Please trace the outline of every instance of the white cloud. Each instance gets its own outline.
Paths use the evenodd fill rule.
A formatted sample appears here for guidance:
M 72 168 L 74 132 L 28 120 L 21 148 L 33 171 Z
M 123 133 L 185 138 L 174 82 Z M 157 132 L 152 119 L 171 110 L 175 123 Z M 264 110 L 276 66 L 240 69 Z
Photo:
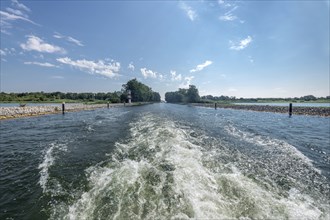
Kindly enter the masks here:
M 182 80 L 182 76 L 183 75 L 179 74 L 177 76 L 176 71 L 171 70 L 170 72 L 171 76 L 171 80 L 174 81 L 181 81 Z
M 26 11 L 29 12 L 31 11 L 28 7 L 23 4 L 18 2 L 17 0 L 12 0 L 12 5 L 16 6 L 18 8 Z
M 61 39 L 65 37 L 59 34 L 60 33 L 56 33 L 53 35 L 54 38 Z
M 153 78 L 157 78 L 157 72 L 155 72 L 151 70 L 149 70 L 145 68 L 141 68 L 140 70 L 142 75 L 145 77 L 143 78 L 150 78 L 148 77 Z
M 186 77 L 184 78 L 184 82 L 183 82 L 178 86 L 181 88 L 189 88 L 189 85 L 191 85 L 191 82 L 194 78 L 194 76 L 189 76 L 191 77 Z
M 233 21 L 237 19 L 237 16 L 230 14 L 226 14 L 224 15 L 219 17 L 220 20 L 225 21 Z
M 252 41 L 252 37 L 248 36 L 247 38 L 242 40 L 237 43 L 235 43 L 231 41 L 230 42 L 231 46 L 230 47 L 231 50 L 242 50 L 246 48 Z
M 0 21 L 0 26 L 4 27 L 2 28 L 4 29 L 1 28 L 0 32 L 3 34 L 10 35 L 12 34 L 3 28 L 5 28 L 2 21 Z M 6 28 L 8 28 L 7 26 Z
M 51 53 L 61 53 L 63 54 L 67 52 L 62 48 L 55 45 L 50 44 L 46 43 L 41 39 L 38 37 L 32 35 L 27 37 L 29 38 L 25 44 L 24 43 L 20 44 L 20 45 L 23 50 L 32 51 L 32 50 L 40 52 Z
M 8 55 L 14 56 L 16 51 L 15 48 L 3 48 L 5 49 L 0 49 L 0 52 L 1 56 L 10 56 Z
M 233 21 L 237 19 L 238 17 L 234 15 L 233 16 L 233 12 L 239 7 L 235 5 L 234 6 L 234 7 L 227 12 L 222 16 L 219 17 L 220 20 L 225 21 Z
M 10 8 L 6 8 L 7 11 L 13 14 L 27 18 L 28 16 L 22 12 L 22 11 Z
M 84 46 L 81 41 L 78 40 L 70 36 L 65 36 L 60 34 L 56 32 L 55 33 L 53 36 L 54 38 L 61 39 L 66 39 L 66 40 L 79 46 Z
M 89 72 L 87 73 L 101 75 L 110 78 L 117 76 L 120 69 L 120 63 L 118 62 L 105 63 L 103 60 L 95 61 L 91 61 L 83 59 L 84 60 L 78 60 L 74 61 L 67 57 L 63 57 L 65 58 L 58 58 L 57 61 L 61 63 L 69 65 L 82 71 Z
M 9 35 L 11 35 L 11 33 L 7 30 L 10 29 L 13 27 L 12 22 L 17 21 L 23 21 L 28 22 L 35 25 L 40 26 L 40 25 L 36 23 L 29 19 L 27 14 L 24 12 L 30 12 L 31 10 L 23 4 L 22 4 L 15 0 L 13 0 L 12 3 L 12 7 L 8 7 L 7 6 L 6 11 L 0 11 L 0 17 L 1 33 Z
M 127 68 L 131 70 L 132 71 L 136 70 L 135 69 L 135 67 L 132 62 L 130 63 L 129 64 Z
M 194 21 L 197 17 L 197 13 L 189 6 L 185 3 L 183 2 L 181 2 L 180 6 L 182 10 L 184 10 L 186 14 L 191 21 Z
M 213 62 L 208 60 L 203 63 L 198 65 L 197 65 L 195 69 L 191 69 L 190 71 L 191 73 L 200 71 L 204 69 L 206 67 L 212 64 Z
M 237 92 L 238 90 L 236 88 L 230 87 L 228 90 L 228 92 Z
M 233 4 L 227 3 L 223 0 L 218 0 L 218 4 L 222 7 L 231 7 L 232 5 Z
M 0 55 L 2 56 L 6 56 L 6 52 L 5 51 L 0 49 Z
M 72 37 L 68 36 L 67 39 L 68 41 L 74 43 L 79 46 L 85 46 L 81 43 L 82 42 Z
M 29 65 L 36 65 L 44 67 L 58 67 L 56 65 L 46 62 L 45 63 L 35 62 L 24 62 L 24 64 Z
M 7 26 L 9 24 L 8 21 L 22 20 L 39 26 L 38 24 L 29 19 L 25 17 L 14 14 L 9 13 L 4 11 L 0 11 L 1 24 L 6 24 L 7 22 Z

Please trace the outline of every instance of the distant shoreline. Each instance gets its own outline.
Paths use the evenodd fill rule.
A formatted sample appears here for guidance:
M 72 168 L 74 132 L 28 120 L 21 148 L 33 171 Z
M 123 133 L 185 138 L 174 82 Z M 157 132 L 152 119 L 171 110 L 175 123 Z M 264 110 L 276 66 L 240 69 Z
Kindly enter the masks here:
M 278 113 L 289 114 L 289 107 L 287 106 L 281 106 L 259 105 L 243 105 L 225 104 L 221 104 L 217 103 L 217 108 L 226 108 L 238 110 L 258 111 L 261 112 L 269 112 Z M 330 108 L 328 107 L 293 107 L 293 115 L 304 115 L 317 116 L 330 117 Z M 197 106 L 215 108 L 215 104 L 213 103 L 191 103 L 188 105 Z

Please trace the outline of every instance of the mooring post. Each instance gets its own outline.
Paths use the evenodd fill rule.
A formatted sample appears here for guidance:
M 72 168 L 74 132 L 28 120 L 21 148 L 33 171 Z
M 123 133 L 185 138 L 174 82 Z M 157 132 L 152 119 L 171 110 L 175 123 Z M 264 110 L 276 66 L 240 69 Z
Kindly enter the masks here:
M 217 109 L 217 103 L 215 103 L 215 109 Z
M 108 101 L 107 103 L 107 107 L 109 110 L 110 105 Z
M 289 106 L 289 115 L 291 118 L 292 114 L 292 103 L 290 103 Z
M 62 114 L 65 114 L 65 102 L 63 102 L 62 105 Z

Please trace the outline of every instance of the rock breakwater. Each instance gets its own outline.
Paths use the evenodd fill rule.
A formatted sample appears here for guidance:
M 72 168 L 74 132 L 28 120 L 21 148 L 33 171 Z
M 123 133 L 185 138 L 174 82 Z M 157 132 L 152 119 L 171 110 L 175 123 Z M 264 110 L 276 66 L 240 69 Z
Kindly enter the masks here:
M 41 115 L 50 114 L 62 113 L 62 104 L 58 104 L 58 106 L 54 105 L 55 106 L 36 106 L 14 107 L 0 107 L 0 120 L 3 119 L 17 118 L 24 117 L 28 117 Z M 81 104 L 66 104 L 65 107 L 65 111 L 68 112 L 86 110 L 92 110 L 98 108 L 106 108 L 108 104 L 97 104 L 93 105 Z M 124 106 L 122 105 L 124 104 L 121 103 L 117 104 L 110 104 L 109 107 L 115 107 Z
M 289 110 L 289 103 L 287 107 L 286 106 L 282 106 L 258 105 L 243 105 L 225 104 L 221 104 L 217 103 L 217 108 L 225 108 L 241 110 L 259 111 L 264 112 L 284 113 L 288 114 Z M 294 105 L 293 110 L 293 115 L 310 115 L 319 116 L 330 117 L 330 108 L 328 107 L 295 107 Z M 210 107 L 214 108 L 216 106 L 212 103 L 210 104 L 208 103 L 194 103 L 191 105 L 197 106 Z

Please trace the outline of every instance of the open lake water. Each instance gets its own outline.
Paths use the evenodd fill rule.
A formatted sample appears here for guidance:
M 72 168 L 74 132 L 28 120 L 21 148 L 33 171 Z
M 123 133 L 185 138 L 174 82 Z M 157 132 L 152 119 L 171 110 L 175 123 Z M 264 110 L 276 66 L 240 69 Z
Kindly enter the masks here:
M 0 219 L 189 219 L 330 219 L 330 118 L 310 116 L 294 116 L 289 118 L 287 114 L 193 107 L 184 105 L 162 104 L 155 104 L 136 107 L 102 109 L 36 117 L 1 121 L 0 132 Z

